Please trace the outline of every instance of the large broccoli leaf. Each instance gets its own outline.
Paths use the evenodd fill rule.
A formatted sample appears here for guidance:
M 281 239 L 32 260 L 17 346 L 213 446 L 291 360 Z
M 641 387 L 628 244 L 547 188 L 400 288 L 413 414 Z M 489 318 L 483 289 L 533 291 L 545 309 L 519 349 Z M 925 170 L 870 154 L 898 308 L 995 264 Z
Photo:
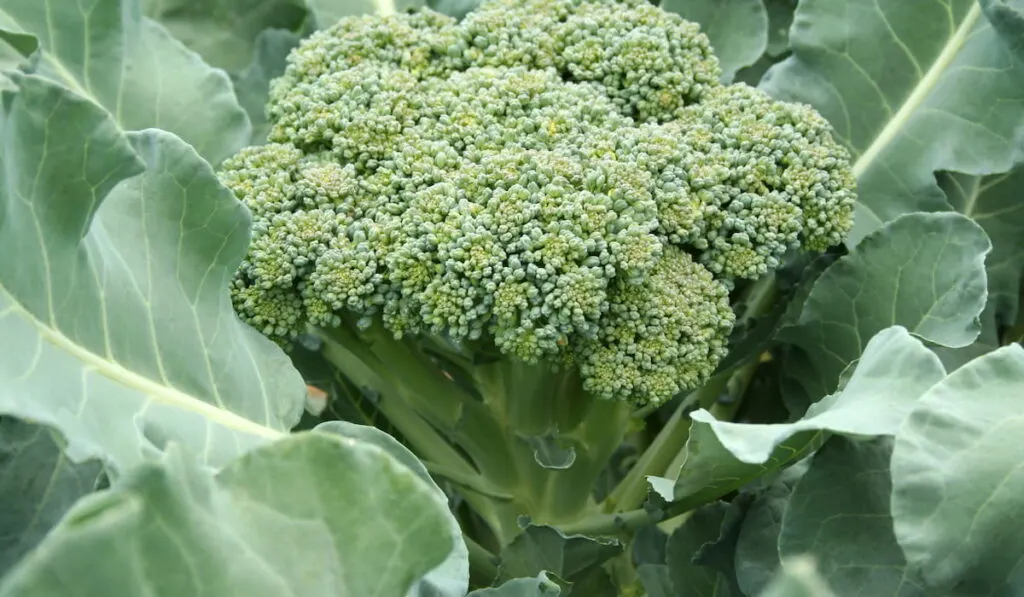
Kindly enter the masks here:
M 105 484 L 102 463 L 95 461 L 77 463 L 70 460 L 62 451 L 62 443 L 58 434 L 48 427 L 30 424 L 12 417 L 2 417 L 0 421 L 0 503 L 5 504 L 0 514 L 0 575 L 4 574 L 40 542 L 65 513 L 78 499 L 95 491 Z
M 795 486 L 783 519 L 778 545 L 783 559 L 814 553 L 818 561 L 818 571 L 838 595 L 884 595 L 894 597 L 919 597 L 925 595 L 924 587 L 906 561 L 894 535 L 890 510 L 891 479 L 889 466 L 893 442 L 891 437 L 878 438 L 869 442 L 858 442 L 835 436 L 815 455 L 808 471 Z
M 141 16 L 139 0 L 97 0 L 86 6 L 79 2 L 60 0 L 9 0 L 0 5 L 0 39 L 9 43 L 15 38 L 36 37 L 40 52 L 36 64 L 37 72 L 92 100 L 108 110 L 123 130 L 140 130 L 153 127 L 172 132 L 194 147 L 205 158 L 216 164 L 248 142 L 250 134 L 249 118 L 239 105 L 229 79 L 223 71 L 212 68 L 168 33 L 160 24 Z M 22 53 L 33 51 L 21 43 Z
M 158 597 L 245 595 L 251 597 L 366 595 L 402 596 L 414 582 L 442 561 L 453 547 L 445 507 L 432 497 L 434 490 L 401 463 L 376 446 L 315 432 L 300 434 L 260 448 L 228 464 L 215 476 L 173 447 L 161 460 L 136 467 L 111 489 L 80 501 L 40 546 L 3 580 L 0 597 L 148 595 Z
M 240 71 L 250 63 L 256 50 L 258 36 L 268 28 L 299 31 L 308 15 L 304 0 L 269 0 L 254 3 L 250 0 L 141 0 L 143 13 L 166 27 L 174 37 L 202 56 L 208 64 L 233 72 Z
M 328 28 L 344 17 L 367 14 L 375 14 L 386 15 L 410 9 L 420 8 L 426 5 L 426 0 L 305 0 L 313 16 L 318 29 Z
M 721 65 L 723 82 L 730 82 L 739 69 L 754 64 L 766 50 L 768 42 L 768 15 L 763 0 L 665 0 L 661 4 L 662 9 L 679 14 L 689 20 L 699 23 L 710 40 Z
M 904 328 L 895 325 L 871 338 L 844 388 L 812 405 L 802 420 L 783 424 L 746 424 L 716 420 L 704 409 L 693 412 L 690 434 L 684 450 L 684 459 L 675 479 L 651 478 L 652 487 L 664 500 L 677 501 L 687 508 L 701 505 L 740 488 L 756 478 L 802 458 L 817 449 L 830 434 L 857 436 L 893 435 L 915 402 L 925 391 L 944 377 L 945 372 L 938 358 Z
M 1024 514 L 1024 472 L 1020 463 L 1024 462 L 1022 399 L 1024 392 L 1024 348 L 1013 343 L 986 354 L 961 367 L 925 394 L 915 405 L 897 435 L 891 461 L 893 490 L 891 503 L 895 535 L 910 565 L 919 571 L 930 588 L 944 592 L 957 585 L 967 595 L 1018 595 L 1024 590 L 1024 539 L 1016 523 Z
M 919 213 L 899 217 L 866 238 L 848 255 L 836 261 L 818 279 L 803 304 L 797 321 L 779 332 L 780 339 L 803 348 L 806 356 L 801 363 L 791 362 L 787 374 L 798 379 L 812 400 L 834 391 L 842 373 L 860 356 L 868 341 L 878 332 L 892 325 L 900 325 L 933 344 L 948 347 L 964 347 L 975 341 L 981 331 L 980 318 L 988 297 L 985 261 L 993 247 L 981 227 L 967 217 L 952 213 Z
M 210 166 L 176 136 L 156 130 L 124 134 L 105 110 L 49 80 L 31 75 L 16 77 L 20 89 L 11 100 L 0 136 L 0 254 L 19 257 L 0 262 L 0 412 L 59 428 L 74 459 L 101 458 L 119 471 L 135 465 L 174 440 L 212 466 L 220 466 L 242 452 L 277 437 L 297 423 L 304 401 L 304 384 L 282 350 L 236 319 L 226 288 L 248 245 L 249 213 L 217 180 Z
M 984 177 L 961 174 L 944 173 L 940 178 L 940 183 L 954 209 L 970 217 L 984 229 L 993 246 L 991 254 L 986 257 L 989 296 L 989 307 L 1001 324 L 1009 324 L 1017 319 L 1022 276 L 1024 272 L 1024 202 L 1021 191 L 1024 186 L 1024 167 L 1019 167 L 1010 172 Z
M 810 103 L 831 121 L 839 136 L 854 152 L 860 199 L 849 244 L 853 246 L 873 230 L 900 215 L 915 211 L 942 211 L 950 208 L 935 178 L 935 172 L 943 170 L 982 175 L 1004 173 L 1024 158 L 1024 66 L 1000 32 L 1013 33 L 1015 11 L 1009 6 L 990 0 L 949 0 L 941 2 L 908 2 L 904 0 L 801 0 L 795 15 L 789 41 L 794 54 L 767 72 L 761 87 L 778 98 Z
M 248 242 L 249 213 L 217 180 L 209 164 L 178 138 L 161 130 L 124 134 L 103 108 L 38 75 L 17 75 L 18 92 L 5 95 L 0 141 L 0 254 L 20 256 L 0 263 L 0 411 L 24 419 L 14 430 L 60 433 L 22 444 L 4 464 L 8 474 L 50 458 L 60 446 L 71 461 L 103 460 L 116 477 L 113 488 L 84 498 L 4 580 L 0 595 L 85 594 L 233 594 L 241 587 L 250 595 L 404 594 L 457 596 L 466 592 L 466 552 L 444 498 L 413 459 L 378 438 L 347 430 L 338 437 L 319 432 L 288 436 L 304 404 L 303 382 L 282 351 L 235 317 L 226 289 Z M 22 530 L 34 544 L 74 498 L 91 489 L 73 481 L 96 466 L 58 477 L 52 504 L 40 504 L 37 528 Z M 15 434 L 4 434 L 5 445 L 14 447 Z M 26 481 L 46 478 L 23 474 Z

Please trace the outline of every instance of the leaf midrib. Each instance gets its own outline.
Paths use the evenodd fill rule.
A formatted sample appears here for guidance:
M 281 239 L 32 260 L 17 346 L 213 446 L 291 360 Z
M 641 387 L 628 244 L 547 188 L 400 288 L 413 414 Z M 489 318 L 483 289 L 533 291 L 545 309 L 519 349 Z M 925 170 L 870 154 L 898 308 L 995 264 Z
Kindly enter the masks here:
M 875 139 L 856 161 L 853 167 L 853 175 L 859 179 L 863 173 L 869 169 L 876 159 L 896 137 L 914 112 L 919 108 L 935 87 L 947 68 L 962 48 L 981 13 L 980 3 L 974 2 L 961 23 L 935 60 L 925 75 L 900 107 L 896 114 L 889 120 Z
M 198 414 L 226 428 L 271 440 L 283 438 L 286 433 L 254 422 L 229 411 L 218 408 L 206 402 L 166 385 L 162 385 L 127 368 L 116 362 L 103 357 L 79 345 L 58 330 L 41 321 L 19 303 L 11 292 L 0 283 L 0 295 L 7 299 L 13 312 L 31 323 L 38 331 L 41 337 L 56 347 L 102 375 L 121 385 L 131 388 L 154 401 Z

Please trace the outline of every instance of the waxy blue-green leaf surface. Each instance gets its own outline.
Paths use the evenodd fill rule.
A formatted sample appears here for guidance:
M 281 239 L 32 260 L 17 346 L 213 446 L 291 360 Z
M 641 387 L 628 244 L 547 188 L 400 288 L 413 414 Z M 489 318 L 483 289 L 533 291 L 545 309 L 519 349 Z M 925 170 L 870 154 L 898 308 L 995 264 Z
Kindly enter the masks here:
M 415 581 L 442 562 L 451 548 L 446 509 L 433 498 L 434 490 L 403 464 L 372 444 L 307 432 L 264 446 L 228 464 L 215 476 L 173 447 L 161 461 L 148 463 L 131 471 L 110 490 L 82 500 L 40 546 L 2 581 L 0 597 L 117 596 L 181 597 L 187 595 L 270 597 L 289 595 L 312 597 L 403 595 Z
M 518 578 L 532 578 L 543 572 L 551 573 L 569 585 L 569 590 L 562 593 L 567 596 L 578 597 L 614 597 L 615 589 L 602 566 L 605 562 L 621 553 L 623 548 L 621 544 L 613 539 L 580 535 L 566 535 L 555 527 L 543 525 L 529 525 L 507 545 L 501 551 L 501 563 L 499 567 L 499 579 L 503 581 Z
M 242 71 L 231 76 L 240 105 L 246 110 L 252 125 L 251 144 L 261 144 L 265 142 L 271 126 L 266 114 L 266 106 L 268 102 L 271 81 L 285 72 L 287 55 L 300 43 L 300 38 L 292 32 L 281 29 L 267 29 L 260 33 L 254 42 L 255 50 L 250 64 Z
M 0 418 L 0 501 L 3 505 L 0 515 L 0 577 L 4 574 L 43 539 L 50 530 L 78 500 L 100 488 L 104 484 L 103 465 L 95 461 L 77 463 L 70 461 L 63 452 L 60 438 L 50 428 L 30 424 L 11 417 Z
M 304 0 L 174 0 L 140 0 L 143 14 L 161 23 L 173 36 L 195 52 L 199 53 L 208 64 L 231 72 L 240 71 L 250 63 L 257 45 L 258 36 L 267 29 L 278 29 L 297 32 L 308 14 Z
M 981 328 L 979 319 L 988 298 L 985 261 L 991 250 L 991 244 L 983 229 L 964 215 L 948 213 L 903 215 L 867 237 L 854 250 L 831 265 L 816 282 L 805 302 L 797 323 L 780 331 L 780 339 L 803 348 L 807 361 L 799 369 L 791 367 L 786 374 L 799 377 L 812 399 L 835 390 L 841 375 L 861 354 L 869 340 L 878 332 L 896 324 L 933 344 L 949 347 L 966 347 L 977 338 Z
M 947 591 L 956 584 L 985 595 L 1009 595 L 1024 592 L 1024 537 L 1017 522 L 1024 519 L 1024 441 L 1024 348 L 1015 343 L 984 355 L 958 369 L 919 399 L 897 434 L 892 459 L 892 512 L 896 536 L 910 564 L 919 570 L 928 587 Z
M 458 521 L 449 513 L 446 518 L 452 548 L 443 563 L 415 583 L 405 597 L 463 597 L 468 590 L 469 578 L 468 551 Z M 334 434 L 378 447 L 402 464 L 434 490 L 433 497 L 440 506 L 447 510 L 448 506 L 448 498 L 434 482 L 423 463 L 419 461 L 413 453 L 391 436 L 375 427 L 355 424 L 344 421 L 328 421 L 316 427 L 316 431 Z
M 388 15 L 411 9 L 421 8 L 426 5 L 426 0 L 305 0 L 308 7 L 314 17 L 315 23 L 318 29 L 326 29 L 332 26 L 340 19 L 345 17 L 371 14 Z
M 893 435 L 919 396 L 944 377 L 945 372 L 938 358 L 904 328 L 896 326 L 879 333 L 871 339 L 845 387 L 813 404 L 801 420 L 783 424 L 748 424 L 716 420 L 704 409 L 694 412 L 684 460 L 675 479 L 651 478 L 652 487 L 666 500 L 683 502 L 687 505 L 700 505 L 739 488 L 759 476 L 777 469 L 808 454 L 821 445 L 828 434 L 859 436 Z
M 858 442 L 835 436 L 815 455 L 808 471 L 797 483 L 786 508 L 778 544 L 783 559 L 811 553 L 816 558 L 818 572 L 839 596 L 867 595 L 891 597 L 924 597 L 924 588 L 908 566 L 894 535 L 890 506 L 891 497 L 890 460 L 892 452 L 892 437 L 885 437 Z
M 801 556 L 784 562 L 784 567 L 763 592 L 759 593 L 759 597 L 841 597 L 833 593 L 825 581 L 817 571 L 815 558 L 808 556 Z
M 1008 323 L 1016 320 L 1021 291 L 1021 282 L 1024 275 L 1024 167 L 1019 167 L 1010 172 L 986 177 L 971 176 L 960 174 L 945 174 L 940 179 L 940 183 L 954 209 L 970 217 L 983 228 L 992 243 L 992 250 L 985 260 L 990 309 L 1001 322 Z
M 217 164 L 248 142 L 251 133 L 248 117 L 239 105 L 227 74 L 206 64 L 199 55 L 187 48 L 158 23 L 142 16 L 138 0 L 8 0 L 0 4 L 0 39 L 29 34 L 36 37 L 42 52 L 38 62 L 38 72 L 102 106 L 112 114 L 117 125 L 124 130 L 162 129 L 174 133 L 192 146 L 207 160 Z
M 751 65 L 765 52 L 768 42 L 768 16 L 763 0 L 664 0 L 659 4 L 664 10 L 678 14 L 686 19 L 700 24 L 703 32 L 708 36 L 723 72 L 722 81 L 730 82 L 738 69 Z
M 847 243 L 853 246 L 871 232 L 900 215 L 918 211 L 941 211 L 950 209 L 933 173 L 944 170 L 976 175 L 999 174 L 1009 170 L 1024 158 L 1024 70 L 1019 57 L 990 24 L 985 9 L 997 0 L 908 1 L 904 0 L 802 0 L 798 5 L 790 33 L 791 56 L 768 72 L 760 86 L 776 98 L 812 104 L 834 125 L 838 138 L 852 150 L 859 189 L 854 229 Z
M 121 471 L 140 463 L 172 440 L 216 468 L 247 450 L 282 435 L 297 422 L 305 399 L 303 382 L 281 349 L 238 320 L 228 296 L 228 284 L 249 243 L 249 212 L 217 180 L 209 164 L 178 138 L 159 130 L 123 134 L 103 108 L 42 77 L 19 76 L 20 90 L 13 99 L 0 135 L 0 255 L 18 255 L 18 259 L 0 258 L 0 407 L 0 412 L 55 427 L 66 438 L 72 459 L 99 458 Z

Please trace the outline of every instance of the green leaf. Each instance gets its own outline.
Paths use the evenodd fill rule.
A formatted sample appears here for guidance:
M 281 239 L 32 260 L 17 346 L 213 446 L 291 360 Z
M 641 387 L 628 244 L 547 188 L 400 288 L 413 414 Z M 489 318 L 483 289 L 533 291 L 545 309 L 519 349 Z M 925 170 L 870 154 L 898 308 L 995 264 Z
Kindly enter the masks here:
M 795 11 L 799 0 L 764 0 L 769 21 L 768 32 L 768 41 L 766 52 L 770 57 L 780 56 L 789 50 L 789 35 Z
M 239 71 L 252 60 L 258 37 L 263 31 L 270 28 L 296 31 L 300 29 L 308 13 L 303 0 L 176 0 L 141 0 L 143 14 L 161 23 L 172 35 L 186 46 L 201 55 L 208 64 L 229 71 Z
M 992 246 L 981 227 L 964 215 L 948 213 L 912 214 L 895 219 L 863 240 L 851 253 L 832 264 L 818 280 L 806 301 L 797 324 L 781 331 L 779 338 L 804 348 L 808 358 L 806 378 L 819 394 L 834 391 L 843 371 L 860 356 L 866 342 L 882 329 L 897 325 L 934 344 L 951 347 L 967 346 L 977 338 L 980 330 L 979 318 L 987 298 L 985 260 Z
M 1020 594 L 1024 589 L 1024 537 L 1015 523 L 1024 513 L 1021 497 L 1024 493 L 1024 444 L 1020 440 L 1024 432 L 1021 398 L 1024 394 L 1024 347 L 1011 344 L 979 358 L 952 373 L 918 400 L 896 437 L 892 460 L 892 511 L 896 536 L 910 564 L 918 569 L 929 587 L 946 591 L 955 584 L 979 594 Z
M 985 177 L 971 176 L 953 173 L 944 173 L 940 178 L 940 183 L 954 209 L 970 217 L 983 228 L 993 245 L 992 251 L 986 260 L 989 296 L 989 304 L 1002 322 L 1009 323 L 1017 319 L 1022 277 L 1024 273 L 1024 203 L 1021 199 L 1021 191 L 1024 187 L 1024 168 L 1017 168 L 1009 173 Z
M 467 14 L 478 6 L 482 0 L 427 0 L 427 5 L 432 9 L 443 14 L 459 19 L 463 18 Z
M 729 82 L 740 68 L 754 64 L 766 50 L 768 39 L 768 16 L 762 0 L 662 0 L 661 7 L 667 11 L 676 13 L 689 20 L 700 24 L 703 32 L 707 34 L 721 65 L 723 82 Z
M 29 61 L 25 56 L 30 56 L 37 50 L 37 41 L 35 37 L 30 35 L 20 35 L 9 33 L 5 34 L 0 30 L 0 91 L 7 90 L 16 91 L 16 87 L 4 71 L 15 70 L 25 67 Z
M 938 346 L 932 346 L 932 350 L 940 357 L 947 372 L 951 372 L 976 358 L 995 350 L 1001 346 L 996 311 L 996 301 L 990 301 L 987 305 L 980 318 L 981 324 L 981 332 L 975 342 L 965 347 L 953 348 Z
M 543 468 L 551 470 L 565 470 L 570 468 L 576 460 L 576 452 L 574 447 L 566 442 L 559 441 L 557 430 L 553 430 L 541 435 L 532 435 L 518 434 L 519 439 L 528 445 L 533 452 L 535 462 Z
M 718 540 L 726 526 L 733 523 L 730 519 L 730 505 L 724 502 L 716 502 L 693 512 L 690 518 L 669 537 L 666 549 L 666 560 L 673 596 L 678 597 L 739 597 L 732 587 L 730 580 L 718 570 L 695 562 L 698 554 L 705 546 Z
M 426 5 L 426 0 L 306 0 L 307 5 L 313 16 L 318 29 L 326 29 L 333 25 L 340 19 L 345 17 L 369 14 L 389 15 L 412 9 L 420 8 Z
M 462 537 L 462 531 L 456 518 L 449 513 L 446 518 L 448 525 L 448 532 L 454 544 L 447 558 L 442 564 L 418 581 L 406 595 L 406 597 L 464 597 L 468 589 L 469 581 L 469 571 L 468 550 Z M 443 508 L 448 509 L 448 498 L 432 479 L 426 468 L 413 453 L 388 434 L 374 427 L 355 424 L 343 421 L 330 421 L 317 426 L 316 431 L 334 434 L 378 447 L 406 467 L 434 490 L 433 497 Z
M 933 173 L 941 170 L 981 175 L 1005 173 L 1024 158 L 1024 97 L 1019 93 L 1024 81 L 1024 67 L 987 19 L 982 8 L 995 1 L 949 0 L 942 2 L 908 2 L 904 0 L 801 0 L 791 30 L 792 55 L 767 73 L 760 87 L 779 99 L 812 104 L 832 123 L 839 138 L 852 150 L 859 187 L 859 199 L 849 243 L 852 247 L 877 228 L 903 214 L 920 211 L 942 211 L 950 209 Z
M 300 38 L 292 32 L 278 29 L 267 29 L 259 34 L 255 42 L 255 52 L 252 61 L 244 71 L 232 76 L 234 87 L 240 103 L 247 113 L 252 124 L 251 144 L 261 144 L 265 142 L 271 126 L 265 110 L 269 97 L 270 82 L 284 73 L 288 54 L 299 44 Z
M 617 594 L 606 572 L 600 567 L 603 563 L 622 552 L 622 546 L 618 541 L 577 535 L 567 536 L 555 527 L 543 525 L 529 525 L 502 550 L 499 571 L 499 581 L 523 577 L 534 577 L 544 571 L 555 575 L 570 585 L 564 595 L 576 597 L 613 597 Z
M 0 577 L 14 566 L 21 558 L 38 544 L 78 499 L 99 489 L 105 482 L 102 464 L 97 462 L 73 463 L 63 454 L 61 442 L 50 429 L 11 418 L 0 418 L 0 501 L 4 506 L 0 514 Z
M 644 564 L 637 567 L 636 572 L 647 597 L 674 597 L 676 594 L 672 585 L 670 569 L 667 565 Z
M 280 436 L 298 421 L 304 402 L 305 385 L 280 348 L 238 320 L 226 289 L 247 248 L 250 217 L 247 210 L 218 181 L 210 166 L 177 137 L 158 129 L 124 135 L 104 110 L 43 78 L 31 75 L 16 78 L 21 90 L 14 96 L 0 135 L 0 169 L 5 175 L 0 191 L 0 255 L 18 255 L 19 259 L 0 259 L 0 408 L 0 412 L 57 428 L 66 439 L 71 459 L 99 458 L 121 471 L 139 463 L 173 440 L 198 455 L 208 466 L 219 467 L 242 452 Z
M 468 597 L 558 597 L 561 593 L 561 589 L 558 584 L 548 578 L 546 573 L 542 572 L 534 578 L 521 578 L 510 580 L 497 587 L 481 589 L 471 592 Z
M 802 556 L 783 563 L 784 567 L 764 592 L 760 593 L 760 597 L 834 597 L 835 595 L 817 572 L 814 558 Z
M 228 464 L 216 477 L 183 455 L 176 447 L 169 450 L 161 462 L 146 463 L 124 476 L 112 489 L 81 501 L 41 545 L 3 581 L 0 597 L 148 595 L 154 597 L 193 595 L 244 595 L 252 597 L 355 595 L 403 595 L 416 580 L 441 563 L 451 548 L 445 510 L 433 497 L 434 491 L 405 466 L 374 445 L 306 432 L 266 445 Z
M 819 573 L 839 595 L 871 595 L 899 597 L 919 597 L 926 593 L 908 566 L 894 535 L 890 506 L 891 486 L 889 464 L 892 451 L 892 438 L 886 437 L 867 442 L 855 442 L 836 436 L 815 454 L 809 470 L 796 485 L 786 510 L 778 545 L 783 559 L 808 553 L 816 555 Z
M 840 391 L 813 404 L 801 420 L 784 424 L 749 424 L 718 421 L 703 409 L 694 412 L 683 463 L 676 479 L 651 478 L 652 487 L 663 499 L 682 502 L 688 507 L 707 503 L 766 473 L 776 470 L 808 454 L 821 445 L 827 434 L 858 436 L 893 435 L 916 399 L 946 375 L 939 359 L 905 329 L 897 326 L 884 330 L 871 339 L 845 387 Z
M 778 548 L 778 540 L 781 532 L 783 516 L 786 509 L 794 486 L 806 472 L 809 460 L 805 459 L 781 471 L 764 490 L 760 492 L 746 513 L 737 540 L 735 556 L 736 562 L 735 571 L 739 587 L 744 595 L 755 595 L 760 593 L 772 580 L 781 567 L 781 558 Z
M 728 373 L 757 357 L 771 346 L 778 332 L 785 326 L 796 322 L 817 279 L 834 260 L 831 256 L 824 255 L 802 264 L 799 279 L 788 292 L 774 298 L 773 305 L 770 310 L 745 325 L 736 325 L 729 340 L 729 351 L 717 367 L 715 375 Z M 768 289 L 782 285 L 780 280 L 763 279 L 758 284 L 766 283 Z
M 158 128 L 174 133 L 195 148 L 204 158 L 216 164 L 247 143 L 250 136 L 250 123 L 235 96 L 230 80 L 224 72 L 210 67 L 173 37 L 159 24 L 140 15 L 138 0 L 94 0 L 87 10 L 77 2 L 65 0 L 9 0 L 0 7 L 0 38 L 10 43 L 14 36 L 35 35 L 42 50 L 37 72 L 108 109 L 121 129 L 129 130 Z

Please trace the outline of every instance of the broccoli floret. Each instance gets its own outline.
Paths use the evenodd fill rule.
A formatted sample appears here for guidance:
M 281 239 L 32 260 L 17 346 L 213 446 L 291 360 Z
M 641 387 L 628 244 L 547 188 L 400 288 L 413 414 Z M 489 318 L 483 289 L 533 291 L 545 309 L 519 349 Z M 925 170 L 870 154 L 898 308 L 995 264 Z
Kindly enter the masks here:
M 245 149 L 222 166 L 221 178 L 254 212 L 253 241 L 232 288 L 237 312 L 265 334 L 285 343 L 310 324 L 331 328 L 351 316 L 364 325 L 378 320 L 395 336 L 437 335 L 449 340 L 486 343 L 518 361 L 577 367 L 585 390 L 597 397 L 655 404 L 706 381 L 722 357 L 734 320 L 728 295 L 740 279 L 755 279 L 776 268 L 789 250 L 822 251 L 841 242 L 850 227 L 855 188 L 847 152 L 832 139 L 829 123 L 807 106 L 779 102 L 746 85 L 720 85 L 720 66 L 699 26 L 641 0 L 488 0 L 460 22 L 432 12 L 347 18 L 307 39 L 291 54 L 285 74 L 273 83 L 267 112 L 273 125 L 269 145 Z

